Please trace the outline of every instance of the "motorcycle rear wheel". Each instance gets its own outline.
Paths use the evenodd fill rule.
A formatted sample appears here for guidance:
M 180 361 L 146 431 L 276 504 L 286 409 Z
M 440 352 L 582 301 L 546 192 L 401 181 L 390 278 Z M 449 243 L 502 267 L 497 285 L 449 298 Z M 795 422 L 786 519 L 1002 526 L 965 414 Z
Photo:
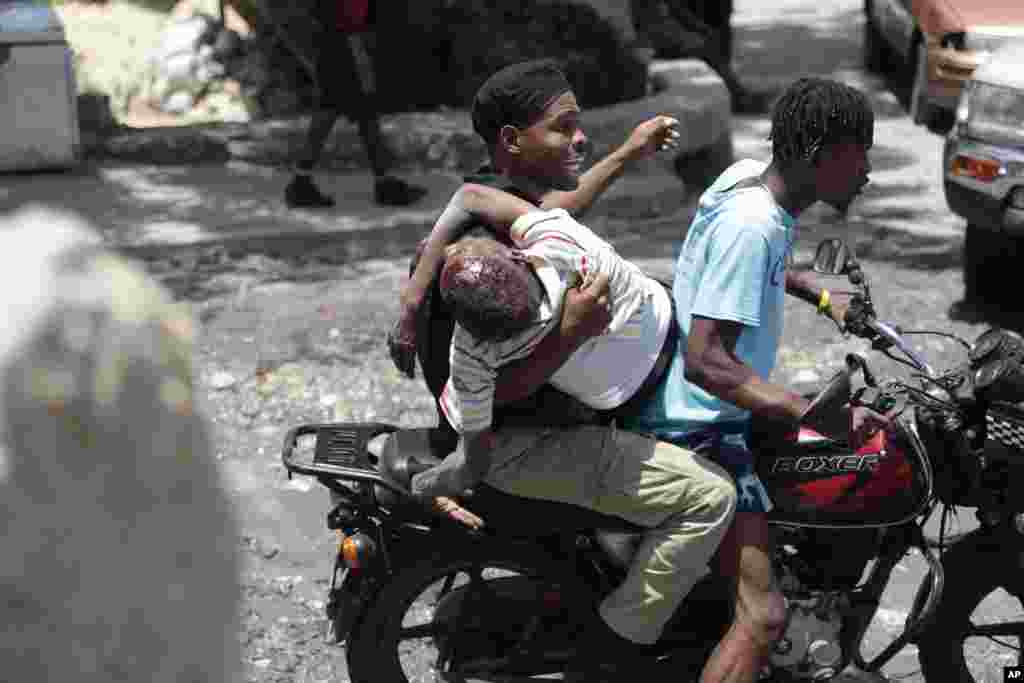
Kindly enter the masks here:
M 485 663 L 508 653 L 521 636 L 526 619 L 520 619 L 515 610 L 498 611 L 503 599 L 497 592 L 511 581 L 518 586 L 533 584 L 541 595 L 559 584 L 558 563 L 538 549 L 486 543 L 449 550 L 426 558 L 392 576 L 381 590 L 350 644 L 347 653 L 349 673 L 352 683 L 407 683 L 411 680 L 444 681 L 508 680 L 508 675 L 497 676 L 482 671 L 472 675 L 451 668 L 466 666 L 466 662 L 458 662 L 460 648 L 474 650 L 467 658 L 472 662 Z M 465 600 L 481 599 L 483 604 L 499 605 L 497 609 L 483 609 L 455 623 L 450 619 L 434 619 L 444 598 L 461 590 Z M 452 629 L 460 630 L 453 638 Z
M 949 571 L 947 575 L 959 577 L 956 585 L 948 584 L 933 622 L 919 641 L 919 657 L 925 681 L 929 683 L 984 683 L 990 680 L 1003 681 L 1003 667 L 1021 664 L 1020 648 L 1024 643 L 1024 611 L 1020 596 L 1024 594 L 1024 581 L 1016 568 L 1016 562 L 1007 563 L 993 557 L 990 563 L 976 556 L 958 558 L 963 561 L 973 560 L 973 568 L 967 573 Z

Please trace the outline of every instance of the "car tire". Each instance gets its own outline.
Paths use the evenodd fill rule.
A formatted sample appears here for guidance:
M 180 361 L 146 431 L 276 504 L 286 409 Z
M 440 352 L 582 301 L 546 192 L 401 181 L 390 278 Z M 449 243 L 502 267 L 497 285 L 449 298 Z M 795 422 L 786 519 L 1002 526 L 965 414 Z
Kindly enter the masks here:
M 890 53 L 883 37 L 872 19 L 872 5 L 871 0 L 865 0 L 864 8 L 863 61 L 866 70 L 875 73 L 884 73 Z
M 995 230 L 989 230 L 973 224 L 968 224 L 966 229 L 963 255 L 964 299 L 978 303 L 999 303 L 998 299 L 1007 273 L 1005 269 L 1007 254 L 1013 254 L 1014 240 Z

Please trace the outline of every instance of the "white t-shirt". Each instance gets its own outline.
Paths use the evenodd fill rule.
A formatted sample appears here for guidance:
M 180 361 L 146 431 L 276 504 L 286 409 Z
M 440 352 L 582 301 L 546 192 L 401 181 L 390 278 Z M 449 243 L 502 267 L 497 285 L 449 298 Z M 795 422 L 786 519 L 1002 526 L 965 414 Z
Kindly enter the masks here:
M 607 410 L 622 404 L 637 391 L 655 364 L 671 323 L 671 301 L 664 287 L 617 253 L 612 246 L 572 218 L 565 210 L 533 211 L 519 218 L 509 231 L 516 247 L 531 257 L 546 294 L 536 325 L 511 339 L 498 342 L 479 341 L 456 323 L 450 353 L 450 376 L 439 402 L 449 422 L 459 433 L 480 431 L 492 425 L 495 383 L 499 367 L 530 355 L 543 338 L 561 320 L 561 303 L 571 274 L 606 273 L 609 277 L 609 295 L 612 305 L 612 320 L 606 333 L 587 340 L 548 381 L 554 386 L 596 409 Z

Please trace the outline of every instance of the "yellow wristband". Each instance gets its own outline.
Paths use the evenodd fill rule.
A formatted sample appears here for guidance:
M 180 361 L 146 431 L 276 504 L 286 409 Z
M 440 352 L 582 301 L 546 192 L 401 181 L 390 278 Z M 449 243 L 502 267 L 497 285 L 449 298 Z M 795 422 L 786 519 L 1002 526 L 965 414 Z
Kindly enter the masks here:
M 822 289 L 818 303 L 817 310 L 820 315 L 831 315 L 831 299 L 829 290 L 825 289 Z

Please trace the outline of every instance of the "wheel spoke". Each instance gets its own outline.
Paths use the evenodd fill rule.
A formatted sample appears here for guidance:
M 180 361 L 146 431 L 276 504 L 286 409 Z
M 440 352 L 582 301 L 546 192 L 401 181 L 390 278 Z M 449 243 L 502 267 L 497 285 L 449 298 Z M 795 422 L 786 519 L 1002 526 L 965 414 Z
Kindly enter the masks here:
M 524 571 L 517 561 L 496 563 L 471 561 L 452 565 L 439 570 L 417 587 L 410 586 L 409 600 L 400 621 L 386 638 L 388 650 L 395 648 L 396 665 L 411 680 L 409 673 L 419 671 L 423 662 L 429 663 L 437 680 L 452 683 L 464 683 L 468 679 L 499 681 L 531 680 L 530 675 L 522 676 L 522 665 L 516 665 L 516 676 L 507 676 L 514 657 L 511 650 L 515 635 L 507 632 L 512 626 L 518 631 L 525 629 L 523 623 L 508 624 L 490 605 L 499 605 L 501 596 L 508 590 L 523 591 L 522 585 L 506 583 L 512 577 L 528 578 L 537 572 Z
M 442 627 L 433 621 L 410 627 L 402 628 L 399 633 L 400 640 L 406 640 L 431 637 L 435 637 L 443 631 Z
M 982 637 L 1015 637 L 1024 639 L 1024 622 L 1018 621 L 1012 621 L 1010 622 L 1004 622 L 980 625 L 971 625 L 969 629 L 964 633 L 964 638 L 973 636 Z

